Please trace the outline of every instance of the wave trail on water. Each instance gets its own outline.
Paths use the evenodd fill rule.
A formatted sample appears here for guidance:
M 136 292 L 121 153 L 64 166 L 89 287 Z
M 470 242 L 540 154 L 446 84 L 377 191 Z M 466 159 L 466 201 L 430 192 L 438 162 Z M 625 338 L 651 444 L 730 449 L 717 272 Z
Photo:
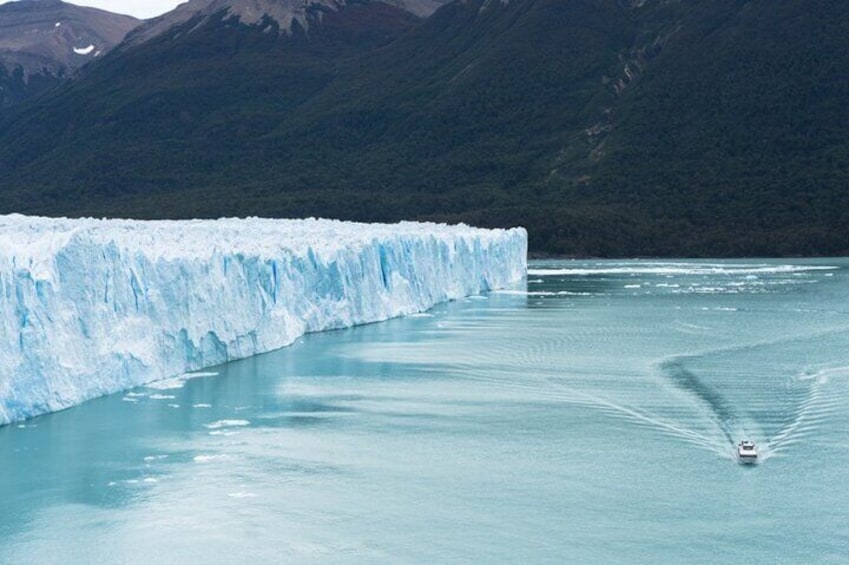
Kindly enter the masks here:
M 679 388 L 693 395 L 708 407 L 714 416 L 719 428 L 726 439 L 731 445 L 735 444 L 735 431 L 738 427 L 738 417 L 730 403 L 717 391 L 684 366 L 681 361 L 669 361 L 661 364 L 661 371 Z
M 798 375 L 795 381 L 806 386 L 807 392 L 805 400 L 799 404 L 797 409 L 779 430 L 769 439 L 770 453 L 779 453 L 783 451 L 789 446 L 800 442 L 815 432 L 821 422 L 829 418 L 839 409 L 840 398 L 832 392 L 828 392 L 826 388 L 831 378 L 849 378 L 849 366 L 823 369 Z
M 709 417 L 716 423 L 718 430 L 732 448 L 741 439 L 752 439 L 759 445 L 759 459 L 763 461 L 815 435 L 823 424 L 834 416 L 840 396 L 836 388 L 827 386 L 832 378 L 849 378 L 849 367 L 823 364 L 814 367 L 801 365 L 802 351 L 812 351 L 811 343 L 846 339 L 845 332 L 822 332 L 816 336 L 782 340 L 771 343 L 735 347 L 667 360 L 659 365 L 659 372 L 663 378 L 707 408 Z
M 677 437 L 690 443 L 718 453 L 724 453 L 721 444 L 717 443 L 709 436 L 688 428 L 681 424 L 666 419 L 661 416 L 645 410 L 611 401 L 602 397 L 579 391 L 572 391 L 577 397 L 587 400 L 582 404 L 589 404 L 599 408 L 608 415 L 659 431 L 671 436 Z
M 612 418 L 641 426 L 687 442 L 712 452 L 728 457 L 730 453 L 725 444 L 710 436 L 690 428 L 685 424 L 671 420 L 653 412 L 566 385 L 553 377 L 527 375 L 524 382 L 515 381 L 513 372 L 505 371 L 502 377 L 496 376 L 498 371 L 488 371 L 485 375 L 471 367 L 467 367 L 461 372 L 464 379 L 487 385 L 488 389 L 498 389 L 515 393 L 523 393 L 526 399 L 549 402 L 561 402 L 586 407 L 597 410 Z

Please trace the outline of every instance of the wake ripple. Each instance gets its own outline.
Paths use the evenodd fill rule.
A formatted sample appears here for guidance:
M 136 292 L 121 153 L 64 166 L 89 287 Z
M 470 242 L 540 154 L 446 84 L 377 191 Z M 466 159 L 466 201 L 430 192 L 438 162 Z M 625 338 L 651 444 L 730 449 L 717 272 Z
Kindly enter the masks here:
M 793 416 L 769 440 L 770 452 L 776 454 L 814 434 L 822 423 L 831 419 L 837 411 L 842 403 L 840 398 L 834 392 L 828 393 L 824 387 L 832 377 L 849 378 L 849 367 L 839 367 L 821 370 L 815 373 L 802 375 L 797 378 L 798 382 L 809 383 L 807 397 L 799 405 Z
M 664 403 L 649 409 L 568 384 L 551 363 L 548 370 L 528 371 L 517 381 L 514 367 L 490 367 L 484 370 L 476 359 L 455 368 L 462 378 L 485 385 L 490 390 L 499 390 L 512 393 L 511 398 L 548 402 L 561 402 L 595 409 L 609 417 L 673 437 L 714 453 L 724 458 L 734 459 L 734 448 L 740 439 L 753 439 L 758 443 L 761 462 L 781 453 L 810 436 L 840 408 L 840 395 L 824 386 L 834 377 L 849 378 L 849 367 L 828 368 L 813 372 L 798 373 L 784 379 L 767 371 L 739 374 L 727 368 L 711 372 L 699 368 L 707 361 L 718 363 L 707 354 L 702 356 L 676 358 L 660 363 L 659 369 L 665 380 L 692 398 L 704 410 L 700 411 L 679 403 Z M 539 344 L 530 356 L 537 367 L 542 367 L 552 345 Z M 724 359 L 719 365 L 735 365 L 735 359 Z M 753 347 L 735 348 L 736 352 L 750 352 Z M 618 395 L 624 394 L 625 388 L 621 387 L 612 391 Z M 729 351 L 715 353 L 720 358 Z
M 550 402 L 561 402 L 597 410 L 609 417 L 656 431 L 730 458 L 730 454 L 724 443 L 707 434 L 689 428 L 684 424 L 657 414 L 650 411 L 569 386 L 555 378 L 540 376 L 531 380 L 515 381 L 515 372 L 505 370 L 499 379 L 499 371 L 488 370 L 485 375 L 471 366 L 466 366 L 461 372 L 464 379 L 486 385 L 489 390 L 495 389 L 523 394 L 523 398 L 527 400 Z
M 787 368 L 780 365 L 759 367 L 750 360 L 748 370 L 739 357 L 725 351 L 696 357 L 683 357 L 662 363 L 659 370 L 667 381 L 688 394 L 704 407 L 732 452 L 737 440 L 752 439 L 759 444 L 759 459 L 765 460 L 816 434 L 823 424 L 832 418 L 841 404 L 837 390 L 825 386 L 832 377 L 849 377 L 849 367 L 840 367 L 781 374 Z M 735 349 L 737 354 L 744 349 Z
M 714 416 L 719 428 L 726 439 L 731 445 L 735 444 L 734 432 L 739 428 L 738 422 L 739 418 L 729 402 L 718 392 L 686 368 L 681 361 L 673 361 L 662 364 L 661 371 L 678 387 L 692 394 L 706 405 Z
M 759 342 L 737 344 L 695 354 L 669 357 L 656 363 L 653 371 L 630 370 L 624 359 L 606 357 L 601 352 L 615 350 L 609 344 L 624 340 L 637 341 L 632 331 L 644 333 L 646 328 L 615 327 L 576 311 L 570 314 L 571 325 L 566 333 L 555 318 L 539 323 L 533 336 L 517 336 L 512 317 L 489 324 L 477 339 L 486 341 L 485 346 L 439 352 L 458 377 L 483 384 L 498 398 L 517 400 L 567 403 L 592 409 L 608 417 L 672 437 L 711 452 L 725 459 L 734 460 L 737 441 L 750 438 L 758 443 L 761 461 L 790 451 L 793 446 L 813 437 L 832 421 L 840 407 L 842 388 L 828 385 L 830 379 L 849 377 L 849 367 L 841 367 L 842 353 L 849 348 L 849 334 L 844 327 L 830 328 L 802 336 L 784 336 Z M 711 329 L 687 325 L 688 330 L 703 332 Z M 641 363 L 639 354 L 630 361 Z M 670 386 L 678 392 L 670 395 Z

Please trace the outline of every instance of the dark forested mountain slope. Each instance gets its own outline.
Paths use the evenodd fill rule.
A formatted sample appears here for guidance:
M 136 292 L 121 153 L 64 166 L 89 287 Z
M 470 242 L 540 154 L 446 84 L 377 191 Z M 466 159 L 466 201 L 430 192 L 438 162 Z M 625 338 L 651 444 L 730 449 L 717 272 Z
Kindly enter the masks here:
M 833 2 L 662 0 L 470 0 L 446 4 L 424 22 L 408 12 L 380 2 L 335 3 L 332 10 L 317 6 L 282 34 L 278 18 L 261 17 L 246 25 L 228 9 L 189 18 L 141 43 L 131 41 L 88 69 L 85 76 L 0 123 L 0 174 L 3 211 L 160 217 L 239 215 L 295 216 L 316 215 L 363 220 L 428 219 L 529 227 L 532 250 L 552 253 L 606 255 L 849 254 L 848 177 L 849 7 Z
M 849 4 L 834 2 L 683 2 L 673 17 L 678 24 L 655 59 L 650 62 L 632 90 L 622 97 L 602 157 L 586 187 L 573 192 L 574 197 L 601 205 L 622 204 L 641 209 L 647 223 L 656 225 L 651 253 L 675 253 L 683 240 L 692 254 L 847 254 L 849 247 L 849 74 Z
M 308 32 L 296 23 L 290 33 L 279 33 L 279 23 L 269 18 L 248 26 L 222 12 L 191 19 L 138 46 L 122 46 L 87 70 L 84 77 L 27 106 L 0 127 L 0 174 L 6 174 L 6 208 L 30 211 L 129 215 L 162 214 L 170 215 L 239 213 L 204 203 L 221 201 L 238 202 L 244 190 L 241 172 L 258 168 L 270 174 L 278 167 L 269 157 L 264 135 L 290 121 L 297 108 L 334 80 L 340 62 L 355 55 L 378 48 L 420 20 L 410 13 L 381 3 L 359 4 L 321 14 L 321 24 L 312 26 Z M 162 207 L 156 199 L 167 197 L 181 203 Z

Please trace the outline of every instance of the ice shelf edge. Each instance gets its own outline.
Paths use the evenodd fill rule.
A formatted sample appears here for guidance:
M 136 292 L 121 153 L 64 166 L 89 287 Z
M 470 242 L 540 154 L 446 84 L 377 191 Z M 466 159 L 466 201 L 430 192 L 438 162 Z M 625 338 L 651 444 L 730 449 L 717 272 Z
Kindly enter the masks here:
M 55 219 L 0 215 L 0 324 L 0 426 L 69 407 L 92 398 L 286 346 L 305 333 L 369 323 L 425 310 L 441 302 L 513 285 L 527 275 L 527 233 L 521 228 L 494 230 L 421 223 L 361 224 L 327 220 L 234 219 L 148 222 L 127 220 Z

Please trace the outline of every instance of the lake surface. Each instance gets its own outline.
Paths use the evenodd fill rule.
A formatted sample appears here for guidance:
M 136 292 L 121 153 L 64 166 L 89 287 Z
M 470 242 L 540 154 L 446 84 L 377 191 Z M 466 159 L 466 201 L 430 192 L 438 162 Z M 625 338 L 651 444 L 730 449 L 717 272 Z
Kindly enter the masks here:
M 442 305 L 425 314 L 347 330 L 308 336 L 286 349 L 93 401 L 66 411 L 0 429 L 0 563 L 718 563 L 741 559 L 762 563 L 848 563 L 849 543 L 849 260 L 811 261 L 603 261 L 533 262 L 526 287 Z M 734 444 L 745 437 L 759 443 L 760 464 L 743 467 L 734 459 Z

